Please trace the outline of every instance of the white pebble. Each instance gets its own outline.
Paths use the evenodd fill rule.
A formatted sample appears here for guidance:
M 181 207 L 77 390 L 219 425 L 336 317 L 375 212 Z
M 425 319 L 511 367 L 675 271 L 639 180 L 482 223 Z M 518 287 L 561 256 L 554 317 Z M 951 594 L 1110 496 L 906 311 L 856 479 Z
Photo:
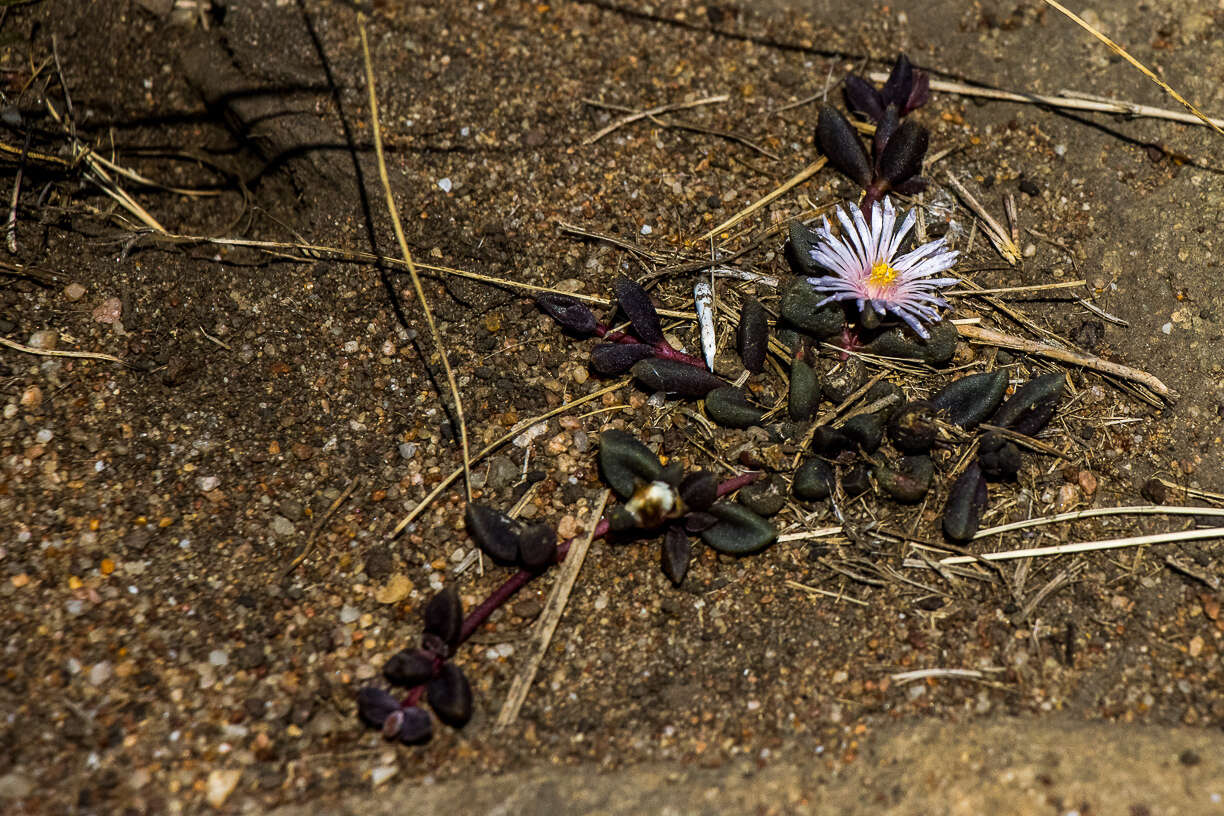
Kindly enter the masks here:
M 594 603 L 594 607 L 597 611 L 601 611 L 607 608 L 610 599 L 606 593 L 601 593 L 596 599 Z
M 44 428 L 38 431 L 35 438 L 39 444 L 45 444 L 53 438 L 53 432 L 49 429 Z
M 89 676 L 89 682 L 95 686 L 99 686 L 105 683 L 111 677 L 113 672 L 112 667 L 109 661 L 103 661 L 96 664 L 90 669 Z
M 359 349 L 359 344 L 356 340 L 352 340 L 347 342 L 343 345 L 342 350 L 346 353 L 356 353 Z
M 209 663 L 214 666 L 224 666 L 228 664 L 228 655 L 224 650 L 216 649 L 209 652 Z
M 340 622 L 347 624 L 352 623 L 358 620 L 360 616 L 360 612 L 354 607 L 350 605 L 344 605 L 339 614 Z
M 206 790 L 206 801 L 214 808 L 220 809 L 236 787 L 241 777 L 241 770 L 235 769 L 214 769 L 209 773 Z
M 1171 334 L 1174 325 L 1170 322 L 1166 322 L 1161 328 L 1162 333 L 1167 335 Z
M 371 781 L 375 787 L 380 786 L 396 774 L 398 769 L 393 766 L 381 766 L 374 768 L 371 772 Z
M 219 484 L 219 478 L 215 476 L 202 476 L 197 479 L 197 485 L 201 491 L 208 492 L 217 488 Z
M 447 177 L 439 180 L 437 183 L 440 189 L 447 193 L 451 192 L 452 188 L 452 181 Z
M 652 227 L 648 224 L 644 224 L 641 228 L 641 235 L 650 235 L 653 231 Z

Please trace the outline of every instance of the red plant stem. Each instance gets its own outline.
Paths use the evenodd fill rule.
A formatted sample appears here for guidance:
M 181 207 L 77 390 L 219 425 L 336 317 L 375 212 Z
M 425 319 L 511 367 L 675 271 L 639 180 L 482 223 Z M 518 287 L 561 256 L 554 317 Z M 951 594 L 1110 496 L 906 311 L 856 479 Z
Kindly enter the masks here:
M 672 360 L 704 369 L 706 368 L 704 361 L 699 358 L 689 355 L 674 348 L 665 340 L 651 346 L 654 350 L 657 357 Z M 624 344 L 645 344 L 637 338 L 620 331 L 615 331 L 602 324 L 597 324 L 595 334 L 606 341 Z
M 509 578 L 495 590 L 479 605 L 470 612 L 463 622 L 458 643 L 463 643 L 499 608 L 528 583 L 543 572 L 521 570 Z M 748 472 L 719 483 L 716 494 L 721 498 L 755 481 L 761 474 L 757 472 Z M 604 538 L 611 528 L 606 516 L 597 525 L 592 535 L 592 540 Z M 567 555 L 573 540 L 570 539 L 558 545 L 554 563 L 561 563 Z

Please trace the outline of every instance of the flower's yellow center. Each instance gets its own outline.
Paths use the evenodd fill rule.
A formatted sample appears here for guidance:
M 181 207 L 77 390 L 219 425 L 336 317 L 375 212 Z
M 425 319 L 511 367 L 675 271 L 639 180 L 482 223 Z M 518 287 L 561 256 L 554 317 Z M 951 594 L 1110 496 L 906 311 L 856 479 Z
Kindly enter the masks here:
M 879 260 L 873 264 L 869 278 L 868 283 L 879 288 L 885 288 L 891 286 L 896 280 L 899 272 L 884 260 Z

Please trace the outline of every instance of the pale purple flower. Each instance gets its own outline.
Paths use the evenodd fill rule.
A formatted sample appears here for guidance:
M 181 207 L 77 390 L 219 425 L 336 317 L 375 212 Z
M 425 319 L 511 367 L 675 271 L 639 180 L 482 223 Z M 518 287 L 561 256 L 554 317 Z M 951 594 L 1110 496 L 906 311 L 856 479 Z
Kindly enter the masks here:
M 922 338 L 929 339 L 929 334 L 922 322 L 937 322 L 941 317 L 936 307 L 947 307 L 948 303 L 935 294 L 938 289 L 959 282 L 957 278 L 930 278 L 954 266 L 959 253 L 948 248 L 943 238 L 924 244 L 898 257 L 898 250 L 917 218 L 912 209 L 898 227 L 896 220 L 896 210 L 886 196 L 882 203 L 873 204 L 870 224 L 857 207 L 837 208 L 836 215 L 841 227 L 840 237 L 833 234 L 827 217 L 816 231 L 820 241 L 810 252 L 813 262 L 834 274 L 806 279 L 815 290 L 829 294 L 820 305 L 833 301 L 856 300 L 860 312 L 868 301 L 879 314 L 889 313 L 901 319 Z

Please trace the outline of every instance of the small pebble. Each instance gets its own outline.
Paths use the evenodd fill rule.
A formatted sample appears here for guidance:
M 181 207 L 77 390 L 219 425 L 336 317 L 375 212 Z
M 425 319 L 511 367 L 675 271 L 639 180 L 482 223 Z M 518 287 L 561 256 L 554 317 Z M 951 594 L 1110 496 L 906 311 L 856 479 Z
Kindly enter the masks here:
M 450 178 L 446 177 L 441 179 L 437 182 L 438 186 L 442 190 L 447 193 L 451 192 L 453 186 L 452 182 Z
M 644 224 L 641 228 L 641 235 L 649 235 L 654 231 L 650 225 Z
M 291 536 L 296 532 L 296 528 L 290 520 L 278 514 L 271 523 L 271 528 L 274 534 L 283 537 L 287 537 Z
M 356 353 L 359 349 L 359 343 L 354 340 L 346 342 L 342 347 L 342 350 L 346 353 Z
M 206 787 L 206 801 L 214 808 L 220 809 L 237 786 L 242 772 L 238 769 L 214 769 L 209 774 Z
M 73 283 L 65 287 L 64 294 L 69 301 L 76 301 L 85 295 L 86 291 L 85 287 L 78 283 Z
M 43 350 L 51 350 L 56 348 L 59 337 L 58 332 L 49 329 L 36 331 L 30 335 L 27 345 L 33 348 Z
M 107 682 L 111 677 L 113 673 L 113 667 L 109 661 L 103 661 L 96 664 L 90 669 L 89 676 L 89 682 L 95 686 L 100 686 Z
M 377 787 L 383 784 L 395 775 L 398 769 L 393 766 L 380 766 L 375 768 L 371 772 L 371 781 L 374 786 Z
M 20 405 L 24 408 L 36 408 L 41 404 L 43 396 L 41 389 L 37 386 L 31 386 L 22 392 L 20 399 Z
M 36 441 L 40 444 L 46 444 L 53 438 L 53 432 L 49 429 L 44 428 L 38 431 L 35 437 Z
M 202 476 L 197 479 L 198 488 L 202 491 L 207 492 L 211 491 L 217 488 L 219 484 L 219 478 L 215 476 Z
M 1028 243 L 1023 247 L 1022 252 L 1023 257 L 1027 258 L 1031 258 L 1035 256 L 1036 252 L 1036 246 L 1032 243 Z
M 360 612 L 355 607 L 346 604 L 341 609 L 339 615 L 340 621 L 345 624 L 350 624 L 356 622 L 360 617 Z
M 209 652 L 209 662 L 211 665 L 219 667 L 227 665 L 229 661 L 228 655 L 224 650 L 216 649 Z
M 1167 322 L 1161 326 L 1161 332 L 1167 335 L 1171 334 L 1173 328 L 1173 324 L 1171 322 Z
M 92 313 L 93 319 L 97 322 L 105 324 L 112 324 L 120 319 L 122 311 L 122 301 L 116 297 L 112 297 L 105 300 L 94 309 Z

